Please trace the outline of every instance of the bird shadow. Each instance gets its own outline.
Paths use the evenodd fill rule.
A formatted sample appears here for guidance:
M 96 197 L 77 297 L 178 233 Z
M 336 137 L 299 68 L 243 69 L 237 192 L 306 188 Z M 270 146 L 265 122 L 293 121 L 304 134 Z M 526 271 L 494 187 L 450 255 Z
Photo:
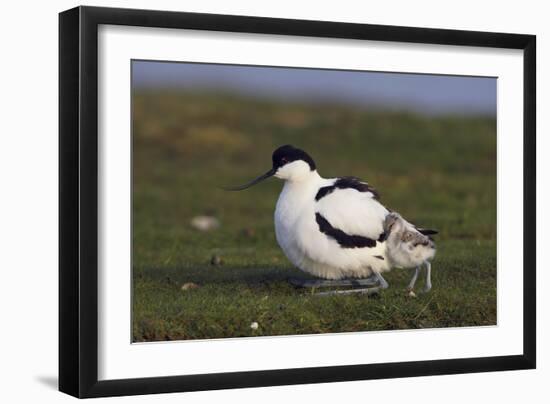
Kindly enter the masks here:
M 309 278 L 307 275 L 295 269 L 289 268 L 277 268 L 266 266 L 242 266 L 225 265 L 213 267 L 198 267 L 195 269 L 186 269 L 175 267 L 163 267 L 147 268 L 142 272 L 138 274 L 136 280 L 142 277 L 162 280 L 171 283 L 179 283 L 189 280 L 200 284 L 219 285 L 239 284 L 258 285 L 276 282 L 288 282 L 288 278 L 304 277 Z
M 37 376 L 35 379 L 40 383 L 45 386 L 51 389 L 58 390 L 58 378 L 55 376 Z

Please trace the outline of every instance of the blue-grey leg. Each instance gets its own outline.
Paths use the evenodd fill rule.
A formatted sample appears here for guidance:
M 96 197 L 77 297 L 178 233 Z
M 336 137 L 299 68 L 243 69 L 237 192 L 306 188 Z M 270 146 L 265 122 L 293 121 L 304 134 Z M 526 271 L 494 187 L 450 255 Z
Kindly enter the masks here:
M 344 290 L 337 290 L 322 292 L 315 293 L 316 296 L 323 296 L 338 295 L 361 294 L 370 295 L 379 293 L 380 287 L 373 287 L 371 288 L 350 289 Z
M 426 281 L 425 285 L 423 289 L 423 292 L 428 292 L 430 291 L 432 287 L 431 278 L 431 263 L 428 261 L 425 262 L 426 268 Z
M 421 268 L 421 266 L 417 266 L 415 269 L 415 271 L 413 276 L 411 279 L 407 288 L 407 290 L 411 291 L 413 290 Z
M 366 287 L 343 290 L 334 290 L 315 293 L 315 295 L 320 296 L 340 295 L 359 294 L 369 295 L 376 294 L 382 289 L 388 287 L 387 282 L 378 274 L 374 273 L 366 279 L 352 280 L 326 281 L 327 280 L 322 281 L 322 286 L 376 286 L 364 288 Z M 319 284 L 315 285 L 319 287 Z
M 380 273 L 376 272 L 374 272 L 374 274 L 376 277 L 380 285 L 381 290 L 382 289 L 385 289 L 389 287 L 389 285 L 385 279 L 384 279 Z
M 362 279 L 346 279 L 336 280 L 314 279 L 309 279 L 289 278 L 288 280 L 293 286 L 305 288 L 313 288 L 334 287 L 353 286 L 351 287 L 368 286 L 374 286 L 378 284 L 378 279 L 373 276 Z

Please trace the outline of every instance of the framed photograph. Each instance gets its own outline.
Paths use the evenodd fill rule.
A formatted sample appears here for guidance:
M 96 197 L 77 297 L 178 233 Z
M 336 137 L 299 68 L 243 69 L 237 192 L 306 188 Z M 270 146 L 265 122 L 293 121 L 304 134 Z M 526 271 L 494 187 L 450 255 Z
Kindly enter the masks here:
M 80 7 L 59 14 L 60 146 L 59 390 L 79 398 L 525 369 L 536 368 L 535 189 L 535 36 L 527 35 L 158 11 Z

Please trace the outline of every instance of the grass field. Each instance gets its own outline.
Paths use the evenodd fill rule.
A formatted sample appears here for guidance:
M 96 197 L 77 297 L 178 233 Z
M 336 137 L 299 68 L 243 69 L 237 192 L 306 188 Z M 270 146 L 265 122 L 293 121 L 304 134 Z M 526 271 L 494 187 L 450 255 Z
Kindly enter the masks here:
M 304 105 L 255 100 L 222 95 L 143 90 L 133 96 L 133 341 L 194 339 L 438 327 L 476 326 L 496 324 L 496 123 L 493 117 L 425 117 L 399 112 L 369 111 L 334 105 Z M 275 178 L 244 192 L 231 193 L 220 190 L 221 186 L 240 184 L 270 169 L 272 150 L 287 142 L 303 148 L 315 158 L 321 175 L 327 177 L 353 174 L 366 180 L 381 191 L 382 202 L 416 224 L 441 230 L 436 239 L 439 249 L 433 264 L 433 291 L 411 299 L 404 290 L 413 272 L 396 269 L 385 276 L 391 287 L 377 296 L 317 296 L 287 284 L 288 276 L 305 277 L 286 260 L 275 239 L 273 225 L 274 208 L 282 183 Z M 197 215 L 214 215 L 222 225 L 217 229 L 203 233 L 190 227 L 190 220 Z M 191 282 L 200 287 L 182 291 L 181 286 Z M 220 265 L 210 264 L 214 254 L 222 259 Z M 422 288 L 424 277 L 420 278 L 416 289 Z M 250 327 L 252 322 L 258 322 L 257 330 Z

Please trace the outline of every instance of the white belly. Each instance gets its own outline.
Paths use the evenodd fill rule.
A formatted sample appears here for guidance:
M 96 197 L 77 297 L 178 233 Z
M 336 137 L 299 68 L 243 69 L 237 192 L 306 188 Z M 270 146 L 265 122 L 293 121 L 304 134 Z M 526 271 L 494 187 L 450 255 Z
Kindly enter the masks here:
M 363 278 L 371 275 L 373 271 L 382 272 L 389 269 L 388 261 L 385 255 L 385 243 L 377 243 L 376 247 L 368 248 L 342 248 L 335 240 L 320 232 L 318 225 L 315 219 L 315 205 L 314 198 L 318 188 L 317 184 L 309 189 L 303 186 L 293 189 L 291 184 L 286 183 L 278 200 L 275 212 L 275 230 L 277 241 L 290 262 L 298 268 L 315 276 L 327 279 L 356 278 Z

